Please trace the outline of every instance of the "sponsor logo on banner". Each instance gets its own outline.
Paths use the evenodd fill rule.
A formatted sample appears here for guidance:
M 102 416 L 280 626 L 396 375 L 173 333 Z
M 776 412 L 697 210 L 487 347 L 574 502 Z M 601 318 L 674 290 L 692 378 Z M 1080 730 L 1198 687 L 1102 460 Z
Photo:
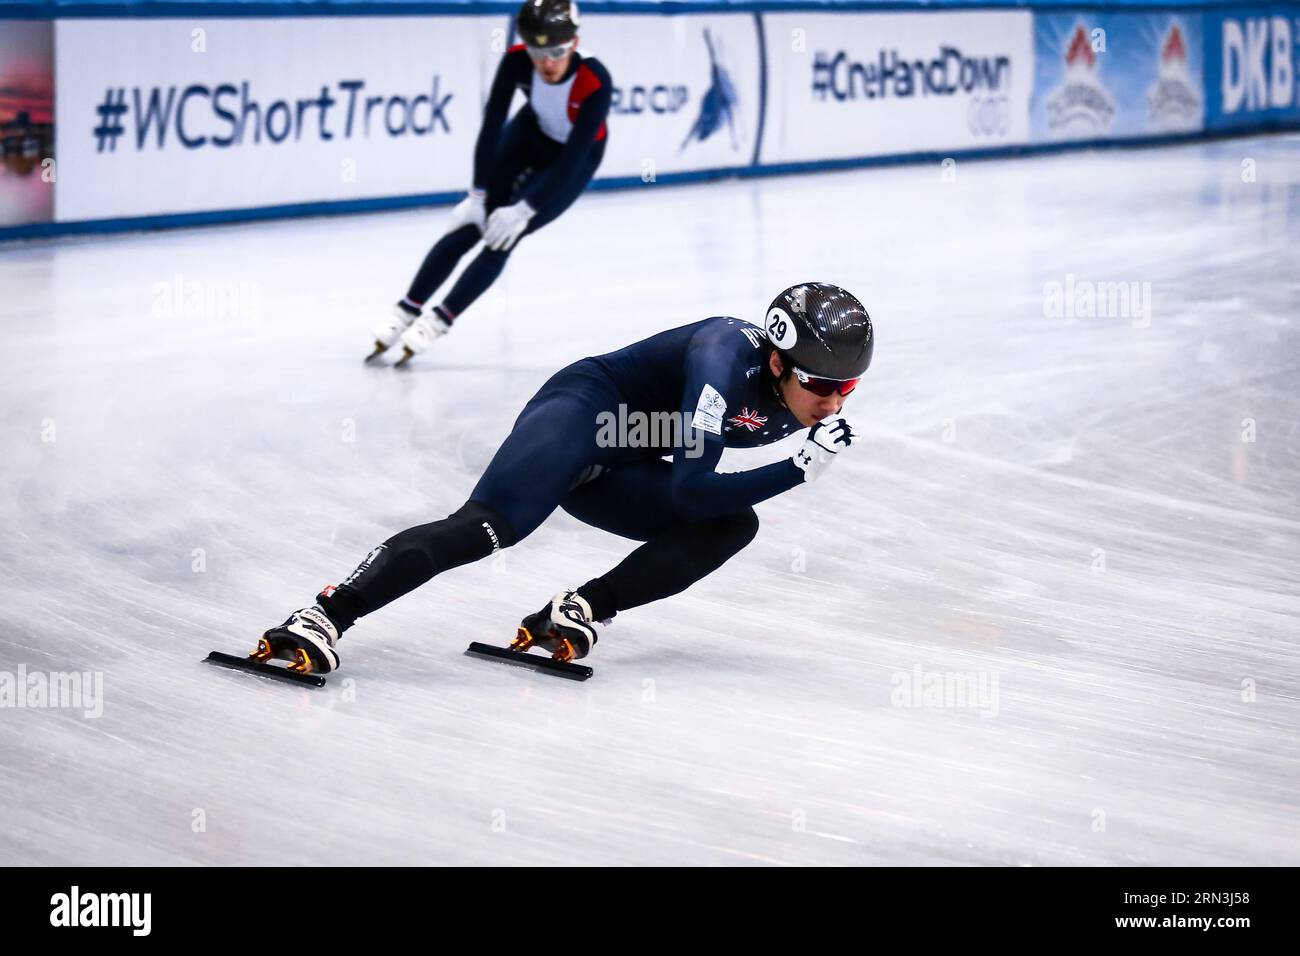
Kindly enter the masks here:
M 959 47 L 942 45 L 931 58 L 908 60 L 896 49 L 881 49 L 869 60 L 855 60 L 847 49 L 815 51 L 812 66 L 812 91 L 815 99 L 824 100 L 831 96 L 837 101 L 968 96 L 967 118 L 970 132 L 977 135 L 1005 135 L 1009 125 L 1007 92 L 1011 79 L 1011 59 L 1008 55 L 968 56 Z
M 364 79 L 342 79 L 333 84 L 321 86 L 316 96 L 264 99 L 253 93 L 250 82 L 157 87 L 108 87 L 97 108 L 93 133 L 97 152 L 115 151 L 122 136 L 138 150 L 224 148 L 289 142 L 347 140 L 375 137 L 427 136 L 452 130 L 446 114 L 454 93 L 443 91 L 439 75 L 433 74 L 430 92 L 412 95 L 388 94 L 369 89 Z
M 599 53 L 611 71 L 610 143 L 598 175 L 604 178 L 634 176 L 649 185 L 663 175 L 706 169 L 745 167 L 753 158 L 759 122 L 760 95 L 759 23 L 752 14 L 724 13 L 674 16 L 606 15 L 584 22 L 583 41 Z
M 1036 140 L 1131 138 L 1201 130 L 1204 124 L 1205 106 L 1201 85 L 1203 44 L 1200 17 L 1166 13 L 1097 13 L 1082 14 L 1039 14 L 1035 16 L 1036 78 L 1030 124 Z
M 648 86 L 639 85 L 623 86 L 615 85 L 611 93 L 611 112 L 618 114 L 626 114 L 635 115 L 649 112 L 657 114 L 673 114 L 683 109 L 688 103 L 690 96 L 689 88 L 683 84 L 655 84 Z
M 56 171 L 54 154 L 55 140 L 54 79 L 55 63 L 53 22 L 45 21 L 0 20 L 0 227 L 49 221 L 53 218 Z
M 1199 122 L 1203 107 L 1199 90 L 1200 80 L 1192 76 L 1188 66 L 1188 58 L 1183 26 L 1176 20 L 1171 23 L 1160 52 L 1157 80 L 1148 91 L 1149 117 L 1153 127 L 1178 129 Z
M 770 77 L 761 161 L 767 163 L 822 160 L 993 146 L 1027 141 L 1032 75 L 1033 17 L 1027 10 L 929 13 L 800 12 L 763 15 Z
M 695 118 L 679 147 L 679 153 L 693 143 L 703 143 L 726 130 L 732 150 L 741 149 L 743 136 L 739 128 L 740 97 L 725 59 L 723 42 L 706 27 L 698 31 L 698 42 L 707 53 L 709 64 L 709 81 L 707 86 L 696 88 L 685 82 L 619 86 L 617 74 L 611 96 L 611 113 L 627 115 L 654 114 L 670 117 L 694 107 L 692 112 Z
M 1207 94 L 1211 100 L 1212 125 L 1252 125 L 1262 120 L 1287 120 L 1289 125 L 1300 122 L 1300 17 L 1282 16 L 1273 11 L 1261 10 L 1227 16 L 1206 14 L 1207 24 L 1211 24 L 1212 50 L 1206 73 Z
M 494 22 L 485 17 L 276 18 L 217 19 L 200 28 L 167 18 L 64 20 L 56 22 L 56 114 L 59 119 L 60 182 L 55 198 L 56 219 L 70 220 L 196 212 L 455 191 L 468 187 L 483 98 L 500 59 L 489 43 Z
M 1115 101 L 1100 80 L 1097 69 L 1097 55 L 1092 48 L 1084 23 L 1078 23 L 1064 55 L 1065 69 L 1063 82 L 1047 97 L 1048 127 L 1049 133 L 1056 136 L 1078 132 L 1103 133 L 1109 130 L 1116 111 Z
M 710 83 L 699 104 L 697 117 L 681 146 L 683 151 L 691 141 L 704 142 L 726 127 L 732 150 L 740 149 L 741 139 L 738 130 L 740 98 L 730 73 L 721 60 L 720 43 L 713 40 L 709 30 L 705 29 L 702 35 L 710 58 Z

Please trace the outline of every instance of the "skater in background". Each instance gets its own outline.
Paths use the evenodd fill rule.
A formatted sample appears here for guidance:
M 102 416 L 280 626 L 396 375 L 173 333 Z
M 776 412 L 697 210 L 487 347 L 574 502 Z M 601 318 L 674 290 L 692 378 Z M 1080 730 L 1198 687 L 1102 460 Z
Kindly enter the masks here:
M 376 326 L 373 360 L 401 340 L 404 363 L 451 329 L 452 323 L 498 278 L 516 242 L 557 218 L 577 199 L 594 175 L 603 158 L 607 136 L 605 123 L 611 100 L 611 77 L 599 60 L 577 49 L 578 10 L 570 0 L 526 0 L 516 18 L 517 33 L 523 42 L 507 51 L 496 72 L 475 149 L 473 183 L 467 197 L 454 208 L 448 230 L 427 254 L 405 297 L 394 306 L 393 316 Z M 425 305 L 480 238 L 484 245 L 440 303 L 422 316 Z M 508 108 L 517 89 L 524 92 L 528 102 L 506 123 Z
M 338 667 L 338 638 L 361 616 L 373 612 L 447 570 L 482 559 L 529 536 L 558 506 L 586 524 L 644 543 L 613 569 L 576 589 L 559 591 L 541 610 L 523 619 L 512 649 L 539 646 L 563 662 L 585 656 L 596 642 L 599 623 L 619 613 L 681 592 L 722 565 L 750 542 L 759 527 L 753 505 L 812 480 L 856 440 L 842 406 L 871 362 L 874 346 L 871 319 L 859 299 L 834 284 L 811 283 L 789 288 L 771 303 L 763 328 L 731 317 L 715 317 L 657 334 L 618 351 L 581 360 L 557 372 L 527 404 L 465 504 L 445 519 L 403 530 L 374 549 L 341 585 L 324 589 L 314 603 L 263 635 L 253 658 L 289 660 L 298 672 L 328 672 Z M 724 447 L 754 447 L 774 442 L 803 428 L 812 429 L 794 456 L 740 473 L 715 472 Z M 673 417 L 682 427 L 671 446 L 603 438 L 600 423 L 621 415 Z

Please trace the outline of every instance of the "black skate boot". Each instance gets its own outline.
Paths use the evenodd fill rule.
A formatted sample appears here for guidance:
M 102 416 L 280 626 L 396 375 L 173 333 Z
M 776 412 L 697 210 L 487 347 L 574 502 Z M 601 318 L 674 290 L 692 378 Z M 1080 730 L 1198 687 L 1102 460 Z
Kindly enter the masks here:
M 257 649 L 249 656 L 260 662 L 276 659 L 289 661 L 288 670 L 300 673 L 327 673 L 339 668 L 339 657 L 335 649 L 339 638 L 338 629 L 319 603 L 294 612 L 282 625 L 270 629 L 260 638 Z M 318 595 L 318 601 L 333 591 L 332 586 Z
M 554 660 L 568 662 L 586 657 L 598 640 L 595 622 L 589 604 L 573 590 L 560 592 L 541 610 L 524 618 L 510 647 L 513 651 L 526 651 L 534 645 L 550 652 Z

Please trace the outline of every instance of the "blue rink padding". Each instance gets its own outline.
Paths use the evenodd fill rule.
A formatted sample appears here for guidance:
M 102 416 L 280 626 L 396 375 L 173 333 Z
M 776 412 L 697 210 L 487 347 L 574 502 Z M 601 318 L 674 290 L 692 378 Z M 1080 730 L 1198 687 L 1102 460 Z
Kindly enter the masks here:
M 586 15 L 615 14 L 686 16 L 693 14 L 750 13 L 757 27 L 759 68 L 752 93 L 759 105 L 753 153 L 737 163 L 687 171 L 659 173 L 656 183 L 689 183 L 725 178 L 811 172 L 888 164 L 1040 154 L 1072 149 L 1166 145 L 1211 137 L 1300 129 L 1300 0 L 1272 4 L 1238 0 L 1109 0 L 1100 3 L 1059 0 L 740 0 L 653 2 L 638 0 L 586 0 L 579 4 Z M 886 154 L 787 161 L 762 157 L 771 96 L 768 52 L 764 46 L 764 15 L 801 10 L 820 15 L 905 11 L 940 16 L 946 10 L 957 12 L 1025 10 L 1034 14 L 1034 56 L 1038 63 L 1032 88 L 1029 142 L 975 148 L 895 149 Z M 1071 104 L 1071 78 L 1061 71 L 1061 29 L 1104 24 L 1125 26 L 1124 35 L 1142 34 L 1150 44 L 1158 23 L 1165 26 L 1176 19 L 1195 53 L 1191 78 L 1200 96 L 1199 113 L 1191 127 L 1141 129 L 1142 123 L 1058 131 L 1043 119 L 1054 97 Z M 66 20 L 198 17 L 231 18 L 482 15 L 508 17 L 518 6 L 516 0 L 145 0 L 0 0 L 0 19 Z M 313 201 L 102 219 L 87 219 L 0 226 L 0 240 L 177 227 L 301 216 L 356 213 L 439 205 L 458 200 L 460 190 L 354 199 Z M 1153 83 L 1168 80 L 1154 75 L 1154 51 L 1150 51 L 1149 71 L 1118 73 L 1111 92 L 1124 115 L 1137 115 Z M 595 180 L 591 189 L 641 188 L 644 183 L 634 176 L 612 174 Z M 1272 62 L 1285 49 L 1288 62 Z M 1259 35 L 1267 38 L 1261 55 Z

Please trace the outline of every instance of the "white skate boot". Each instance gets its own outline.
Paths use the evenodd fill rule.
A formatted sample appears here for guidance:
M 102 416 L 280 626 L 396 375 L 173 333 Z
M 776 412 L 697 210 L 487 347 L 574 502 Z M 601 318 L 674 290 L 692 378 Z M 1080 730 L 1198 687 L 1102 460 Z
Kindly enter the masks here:
M 319 604 L 293 612 L 282 625 L 270 629 L 260 638 L 257 649 L 249 656 L 264 663 L 272 658 L 290 661 L 288 669 L 300 673 L 327 673 L 338 668 L 339 658 L 335 648 L 340 636 L 337 628 Z
M 391 316 L 382 320 L 375 326 L 373 350 L 366 360 L 368 362 L 376 358 L 394 345 L 405 330 L 420 317 L 420 311 L 404 302 L 400 302 L 394 305 Z
M 451 326 L 436 310 L 415 320 L 401 335 L 403 354 L 396 364 L 403 365 L 416 355 L 422 353 L 438 338 L 450 331 Z
M 524 618 L 519 627 L 517 635 L 510 646 L 510 650 L 525 651 L 535 645 L 551 652 L 553 659 L 568 662 L 585 657 L 596 643 L 598 636 L 590 605 L 573 590 L 558 592 L 545 608 Z

